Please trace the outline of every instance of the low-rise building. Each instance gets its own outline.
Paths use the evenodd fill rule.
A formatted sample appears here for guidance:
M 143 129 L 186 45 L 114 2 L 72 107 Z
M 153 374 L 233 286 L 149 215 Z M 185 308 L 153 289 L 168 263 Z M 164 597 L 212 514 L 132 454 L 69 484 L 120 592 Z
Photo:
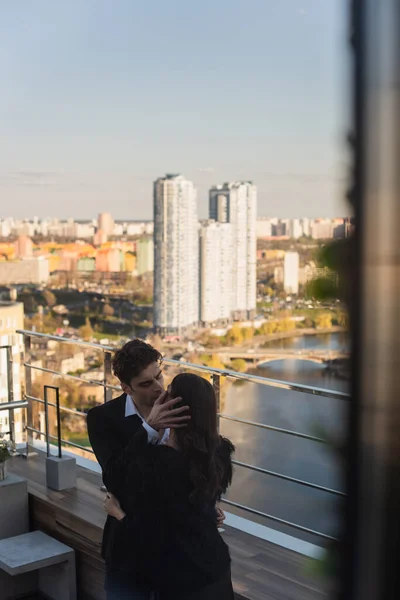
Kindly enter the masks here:
M 23 348 L 23 343 L 22 336 L 16 334 L 16 330 L 23 329 L 24 323 L 24 309 L 22 303 L 10 301 L 0 301 L 0 346 L 11 346 L 12 362 L 12 389 L 9 385 L 8 376 L 8 357 L 6 348 L 0 349 L 0 403 L 8 402 L 10 400 L 20 400 L 22 392 L 22 384 L 23 372 L 21 366 L 20 359 Z M 15 434 L 15 441 L 18 443 L 23 441 L 23 409 L 18 409 L 14 411 Z M 10 416 L 8 411 L 0 411 L 0 434 L 7 434 L 10 430 Z M 11 388 L 13 391 L 13 396 L 10 395 Z
M 49 263 L 47 259 L 42 257 L 29 258 L 31 259 L 22 260 L 0 261 L 0 285 L 21 284 L 37 284 L 39 285 L 47 282 L 49 278 Z

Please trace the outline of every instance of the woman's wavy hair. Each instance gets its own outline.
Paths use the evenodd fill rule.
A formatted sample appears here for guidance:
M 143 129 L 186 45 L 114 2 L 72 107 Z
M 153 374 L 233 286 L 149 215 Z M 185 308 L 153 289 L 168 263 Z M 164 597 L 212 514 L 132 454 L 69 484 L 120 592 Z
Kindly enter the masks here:
M 235 450 L 230 441 L 219 435 L 217 425 L 217 405 L 215 393 L 211 384 L 205 379 L 194 374 L 184 373 L 176 376 L 172 381 L 170 392 L 172 397 L 181 397 L 182 401 L 177 406 L 189 406 L 191 418 L 186 427 L 173 430 L 180 450 L 189 462 L 189 473 L 192 486 L 191 501 L 209 500 L 216 501 L 231 483 L 232 473 L 231 454 Z

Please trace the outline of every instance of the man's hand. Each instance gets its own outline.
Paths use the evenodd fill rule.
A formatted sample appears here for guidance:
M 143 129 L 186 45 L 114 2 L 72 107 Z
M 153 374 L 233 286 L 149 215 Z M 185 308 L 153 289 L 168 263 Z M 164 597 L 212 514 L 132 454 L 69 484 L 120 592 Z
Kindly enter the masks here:
M 167 400 L 169 391 L 165 391 L 156 401 L 146 421 L 148 425 L 157 431 L 169 428 L 173 429 L 185 427 L 190 419 L 190 415 L 178 416 L 188 411 L 189 409 L 189 405 L 174 409 L 173 407 L 183 399 L 179 397 L 169 400 Z
M 104 503 L 104 507 L 107 513 L 118 520 L 122 520 L 126 516 L 121 507 L 116 497 L 109 493 L 107 493 L 105 499 Z
M 222 509 L 216 506 L 217 520 L 217 527 L 220 528 L 222 527 L 224 522 L 226 518 L 225 514 Z

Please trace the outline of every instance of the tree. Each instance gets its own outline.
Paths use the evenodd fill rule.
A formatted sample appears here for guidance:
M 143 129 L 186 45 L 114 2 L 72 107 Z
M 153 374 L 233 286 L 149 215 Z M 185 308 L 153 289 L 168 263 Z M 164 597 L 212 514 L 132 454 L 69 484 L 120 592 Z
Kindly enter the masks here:
M 332 317 L 330 313 L 326 312 L 322 312 L 317 315 L 315 321 L 315 325 L 317 329 L 330 329 L 332 326 Z
M 104 316 L 107 317 L 113 317 L 115 312 L 112 306 L 108 303 L 105 303 L 102 311 Z
M 253 339 L 255 331 L 254 332 L 254 328 L 250 327 L 246 327 L 241 329 L 244 341 L 250 341 Z
M 224 363 L 223 363 L 220 358 L 217 354 L 207 355 L 205 354 L 200 356 L 200 362 L 205 366 L 212 368 L 220 369 L 224 369 L 225 367 Z
M 57 300 L 55 294 L 49 290 L 45 290 L 42 292 L 42 296 L 47 305 L 47 306 L 51 308 L 57 304 Z
M 245 360 L 240 358 L 238 359 L 233 359 L 231 362 L 232 369 L 236 371 L 241 373 L 245 373 L 247 370 L 247 364 Z
M 209 336 L 205 338 L 203 343 L 207 348 L 214 349 L 221 347 L 222 343 L 222 341 L 220 337 L 215 335 L 209 335 Z
M 86 341 L 90 341 L 93 337 L 94 333 L 89 317 L 86 317 L 85 321 L 85 325 L 81 326 L 79 329 L 79 333 L 80 337 L 84 339 Z
M 276 331 L 279 332 L 288 332 L 292 331 L 296 328 L 295 323 L 294 321 L 287 317 L 284 318 L 277 321 L 277 327 Z
M 262 325 L 261 330 L 262 335 L 270 335 L 274 334 L 277 330 L 277 322 L 275 321 L 268 321 Z
M 234 324 L 232 328 L 227 332 L 226 336 L 226 340 L 228 344 L 230 344 L 237 345 L 242 343 L 243 341 L 243 334 L 241 329 L 239 325 L 238 324 Z

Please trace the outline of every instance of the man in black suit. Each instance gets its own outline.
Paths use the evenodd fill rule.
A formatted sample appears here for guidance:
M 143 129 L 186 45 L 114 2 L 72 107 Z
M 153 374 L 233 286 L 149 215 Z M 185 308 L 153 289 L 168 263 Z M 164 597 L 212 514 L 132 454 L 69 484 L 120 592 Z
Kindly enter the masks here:
M 162 372 L 162 356 L 156 349 L 142 341 L 136 339 L 129 342 L 116 352 L 112 363 L 115 376 L 119 379 L 124 394 L 104 404 L 92 408 L 87 415 L 87 425 L 90 442 L 103 473 L 103 481 L 108 491 L 113 492 L 113 482 L 120 466 L 125 463 L 124 457 L 131 455 L 143 444 L 154 444 L 163 443 L 168 437 L 170 428 L 184 427 L 190 417 L 187 406 L 175 409 L 174 405 L 182 399 L 178 398 L 167 401 Z M 139 600 L 149 600 L 152 596 L 152 591 L 135 585 L 127 575 L 115 568 L 119 561 L 123 561 L 123 549 L 114 544 L 119 526 L 117 519 L 108 516 L 103 535 L 102 555 L 106 562 L 106 582 L 107 600 L 117 600 L 124 597 Z

